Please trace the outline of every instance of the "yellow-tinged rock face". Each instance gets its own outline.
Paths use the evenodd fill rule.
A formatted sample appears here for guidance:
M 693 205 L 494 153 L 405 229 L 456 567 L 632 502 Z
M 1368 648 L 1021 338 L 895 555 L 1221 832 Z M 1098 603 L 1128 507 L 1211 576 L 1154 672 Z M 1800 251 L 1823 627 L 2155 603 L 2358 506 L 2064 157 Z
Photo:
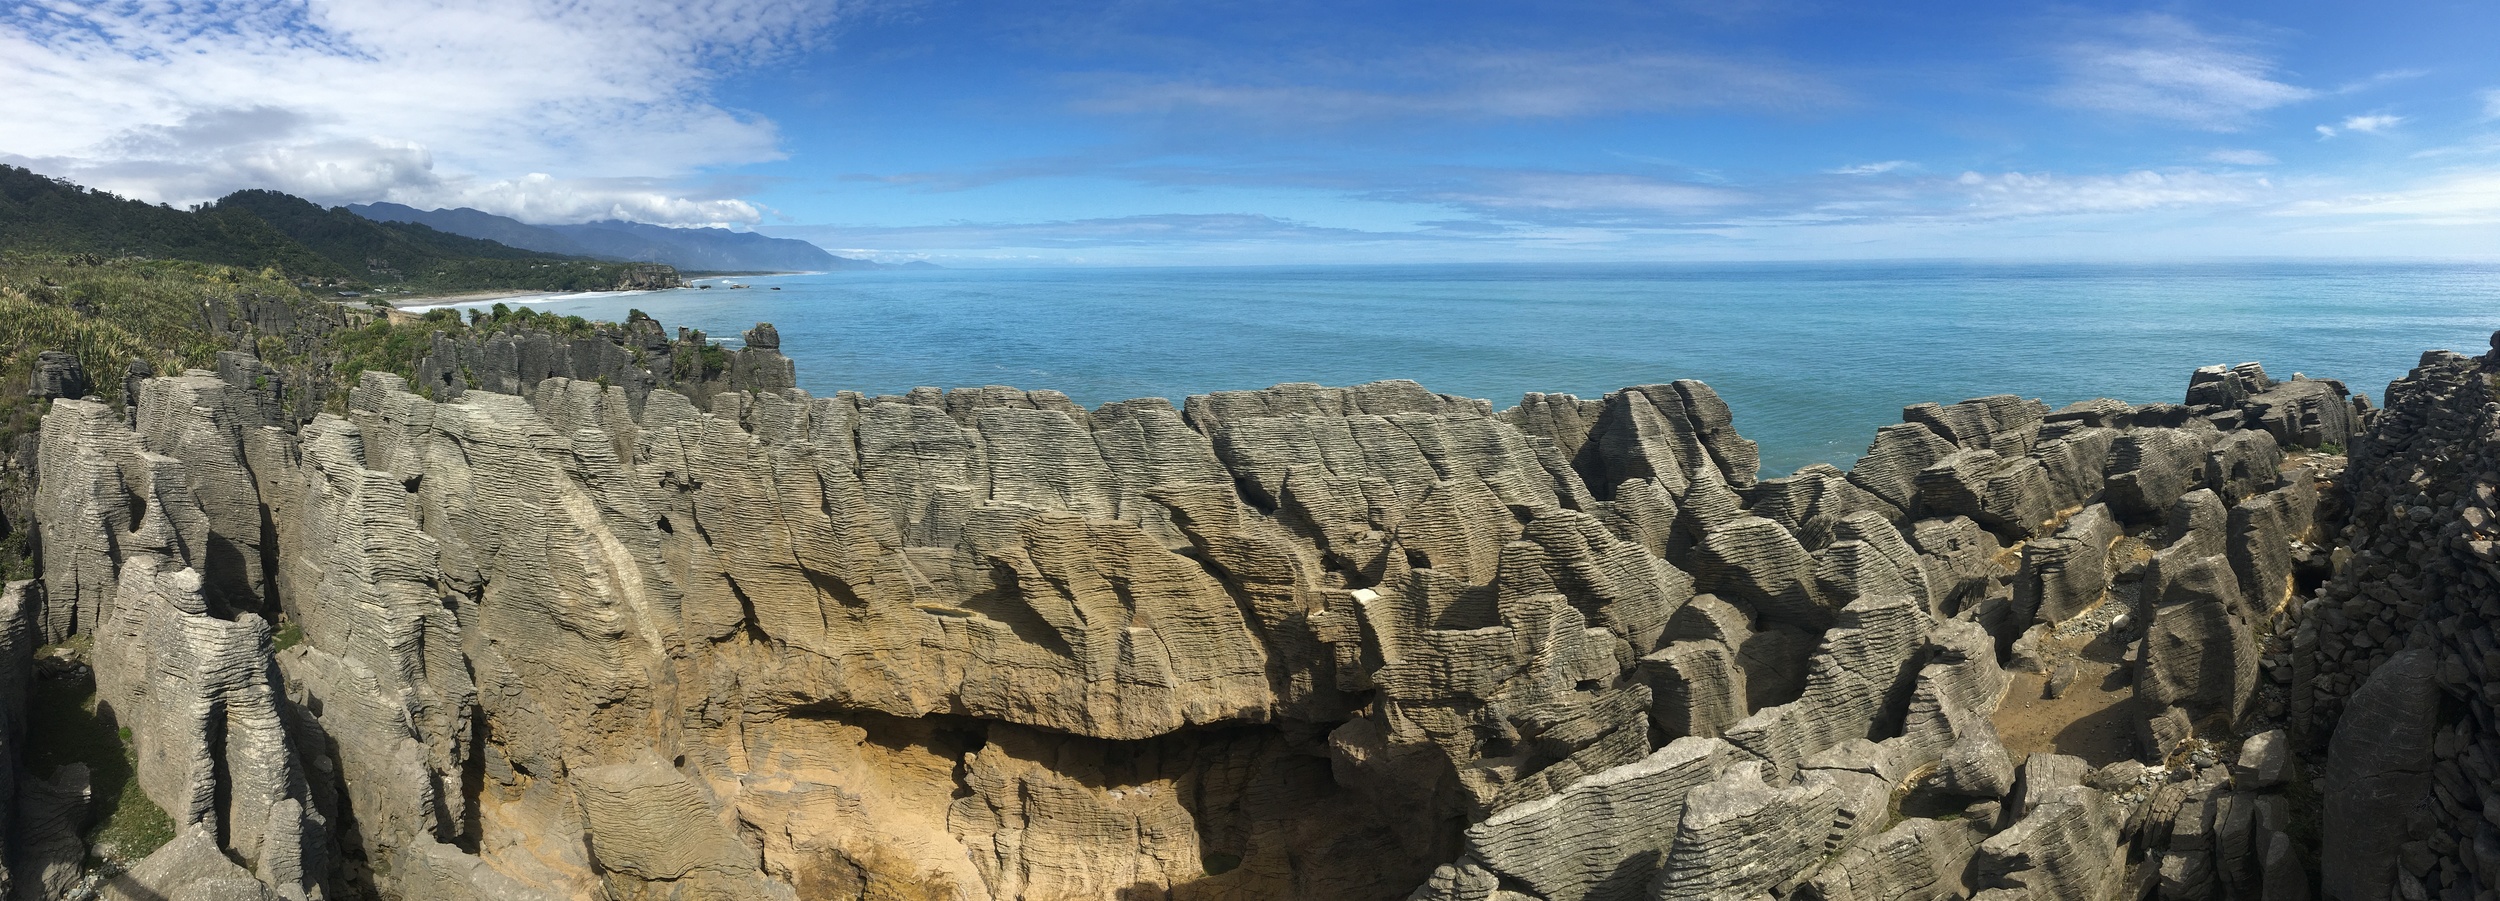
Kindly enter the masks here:
M 97 630 L 99 679 L 138 722 L 142 785 L 279 895 L 353 884 L 413 897 L 1043 899 L 1395 898 L 1580 899 L 1815 890 L 1838 898 L 1975 889 L 1953 881 L 1976 860 L 2001 884 L 2109 888 L 2118 808 L 2084 785 L 2024 787 L 1990 720 L 2010 681 L 1996 655 L 2036 619 L 2063 620 L 2111 597 L 2119 536 L 2179 504 L 2156 563 L 2145 695 L 2217 721 L 2244 713 L 2256 649 L 2205 638 L 2281 601 L 2291 563 L 2272 548 L 2312 529 L 2317 493 L 2273 484 L 2266 438 L 2124 425 L 2124 405 L 2050 432 L 2039 403 L 2003 397 L 1910 409 L 1851 473 L 1824 466 L 1766 481 L 1717 396 L 1691 381 L 1627 389 L 1596 402 L 1543 394 L 1506 413 L 1406 383 L 1274 389 L 1080 408 L 1058 394 L 998 389 L 819 399 L 791 389 L 688 398 L 550 377 L 522 396 L 476 390 L 439 404 L 369 372 L 347 409 L 292 430 L 254 425 L 254 398 L 205 373 L 150 382 L 133 430 L 102 406 L 62 400 L 44 426 L 47 629 Z M 1966 800 L 1976 820 L 2026 790 L 2022 815 L 1987 827 L 1894 824 L 1902 798 Z M 266 620 L 282 617 L 304 640 L 276 651 Z

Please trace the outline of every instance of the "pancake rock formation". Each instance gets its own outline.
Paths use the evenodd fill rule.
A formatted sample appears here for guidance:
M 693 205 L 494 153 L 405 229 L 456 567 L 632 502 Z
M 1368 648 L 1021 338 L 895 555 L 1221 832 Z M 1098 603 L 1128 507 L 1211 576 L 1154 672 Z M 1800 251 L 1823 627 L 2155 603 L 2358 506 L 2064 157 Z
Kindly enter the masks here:
M 1506 410 L 1403 382 L 1277 388 L 1081 407 L 1058 393 L 994 388 L 816 397 L 798 389 L 767 325 L 699 392 L 627 377 L 633 341 L 670 344 L 646 319 L 605 342 L 521 334 L 434 350 L 419 385 L 367 371 L 338 415 L 287 416 L 250 362 L 135 381 L 121 404 L 55 399 L 39 434 L 40 577 L 0 594 L 0 747 L 18 755 L 37 644 L 85 647 L 99 706 L 125 727 L 138 785 L 175 836 L 126 871 L 81 875 L 80 772 L 6 772 L 8 887 L 20 897 L 390 899 L 1777 899 L 2478 898 L 2500 883 L 2500 736 L 2492 716 L 2500 412 L 2486 361 L 2434 354 L 2376 410 L 2334 381 L 2274 381 L 2254 364 L 2196 371 L 2183 404 L 2045 404 L 2008 395 L 1909 407 L 1856 464 L 1764 478 L 1726 403 L 1699 381 L 1636 386 L 1593 400 L 1539 393 Z

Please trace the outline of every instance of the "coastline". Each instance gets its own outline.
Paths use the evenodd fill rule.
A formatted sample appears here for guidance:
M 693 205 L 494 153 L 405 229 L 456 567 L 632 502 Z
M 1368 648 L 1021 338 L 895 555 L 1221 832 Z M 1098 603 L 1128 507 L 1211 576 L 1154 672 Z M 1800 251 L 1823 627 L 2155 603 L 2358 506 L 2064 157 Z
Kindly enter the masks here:
M 414 296 L 399 296 L 388 298 L 392 307 L 402 309 L 420 308 L 427 309 L 445 306 L 501 300 L 508 298 L 530 296 L 542 293 L 515 289 L 462 292 L 453 294 Z
M 673 288 L 612 291 L 552 292 L 520 290 L 503 290 L 468 292 L 458 294 L 400 298 L 392 300 L 392 309 L 402 312 L 418 313 L 447 308 L 483 307 L 498 303 L 532 304 L 562 301 L 661 293 L 686 289 L 682 286 Z

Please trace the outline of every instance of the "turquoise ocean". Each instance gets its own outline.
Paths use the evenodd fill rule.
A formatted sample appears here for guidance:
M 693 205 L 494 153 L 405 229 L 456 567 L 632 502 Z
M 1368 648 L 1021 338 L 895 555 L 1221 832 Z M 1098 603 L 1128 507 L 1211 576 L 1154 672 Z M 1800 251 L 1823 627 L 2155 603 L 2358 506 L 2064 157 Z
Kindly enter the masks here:
M 2179 402 L 2194 367 L 2260 360 L 2275 377 L 2337 378 L 2375 400 L 2429 348 L 2481 353 L 2500 324 L 2500 265 L 2272 262 L 2129 265 L 1894 262 L 1811 264 L 1345 266 L 1301 268 L 989 269 L 856 272 L 707 279 L 721 288 L 545 299 L 532 305 L 544 311 L 619 320 L 631 309 L 732 342 L 754 322 L 774 322 L 809 392 L 900 393 L 916 386 L 1053 388 L 1086 405 L 1305 381 L 1336 385 L 1409 378 L 1439 392 L 1491 399 L 1499 410 L 1531 390 L 1593 397 L 1626 386 L 1692 377 L 1709 383 L 1733 406 L 1739 431 L 1760 443 L 1766 476 L 1820 461 L 1847 467 L 1904 405 L 2011 392 L 2059 405 L 2091 397 Z

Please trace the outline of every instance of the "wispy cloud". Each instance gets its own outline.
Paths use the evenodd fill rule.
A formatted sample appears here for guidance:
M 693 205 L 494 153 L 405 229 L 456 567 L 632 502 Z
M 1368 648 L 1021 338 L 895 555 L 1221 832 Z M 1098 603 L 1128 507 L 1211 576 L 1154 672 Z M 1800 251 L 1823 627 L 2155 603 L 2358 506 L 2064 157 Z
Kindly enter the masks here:
M 1845 166 L 1826 171 L 1828 174 L 1861 176 L 1882 174 L 1910 168 L 1915 168 L 1915 164 L 1904 160 L 1889 160 L 1885 161 Z
M 1461 170 L 1444 172 L 1438 184 L 1393 186 L 1369 192 L 1371 199 L 1448 205 L 1492 219 L 1558 224 L 1577 224 L 1670 221 L 1737 208 L 1755 199 L 1744 192 L 1723 187 L 1665 180 L 1630 174 L 1560 172 L 1525 170 Z
M 2314 130 L 2322 140 L 2332 139 L 2343 133 L 2358 133 L 2373 134 L 2390 130 L 2406 121 L 2405 117 L 2393 115 L 2373 114 L 2346 117 L 2339 125 L 2316 125 Z
M 2486 226 L 2500 223 L 2500 169 L 2476 169 L 2445 173 L 2396 190 L 2352 194 L 2293 203 L 2276 212 L 2281 215 L 2353 217 L 2442 226 Z
M 2346 95 L 2362 93 L 2389 84 L 2414 79 L 2429 74 L 2427 70 L 2419 69 L 2400 69 L 2376 73 L 2368 78 L 2338 86 L 2332 93 L 2339 95 Z
M 882 259 L 939 258 L 952 260 L 1098 262 L 1206 255 L 1270 259 L 1311 254 L 1361 254 L 1364 248 L 1445 244 L 1456 246 L 1476 244 L 1508 228 L 1476 222 L 1422 223 L 1406 230 L 1376 230 L 1319 225 L 1287 218 L 1248 213 L 1156 214 L 1059 220 L 971 222 L 892 227 L 823 225 L 770 226 L 758 229 L 774 236 L 798 238 L 847 253 Z
M 2500 120 L 2500 88 L 2489 88 L 2479 93 L 2483 104 L 2482 119 L 2486 121 Z
M 2344 131 L 2364 133 L 2376 133 L 2394 128 L 2406 120 L 2402 116 L 2377 114 L 2354 116 L 2344 119 L 2341 126 Z
M 1102 73 L 1075 78 L 1086 94 L 1074 105 L 1082 112 L 1111 115 L 1196 113 L 1228 116 L 1271 125 L 1334 124 L 1395 118 L 1565 119 L 1632 112 L 1725 107 L 1768 110 L 1828 107 L 1845 101 L 1845 91 L 1822 78 L 1777 64 L 1697 54 L 1536 51 L 1487 54 L 1479 50 L 1427 50 L 1371 59 L 1277 69 L 1258 67 L 1222 75 L 1181 78 Z
M 2218 149 L 2207 154 L 2207 159 L 2232 165 L 2249 166 L 2266 166 L 2277 165 L 2280 161 L 2270 153 L 2252 149 Z
M 2112 27 L 2108 36 L 2072 44 L 2064 49 L 2065 79 L 2051 95 L 2066 106 L 2167 121 L 2211 131 L 2236 131 L 2250 126 L 2258 113 L 2314 97 L 2317 92 L 2276 79 L 2276 64 L 2249 41 L 2212 35 L 2175 16 L 2153 14 L 2126 20 Z
M 2261 199 L 2272 184 L 2263 178 L 2240 178 L 2193 170 L 2162 172 L 2142 170 L 2117 175 L 2071 176 L 2009 172 L 1992 176 L 1966 171 L 1956 181 L 1965 191 L 1966 211 L 1984 217 L 2030 216 L 2130 212 L 2167 208 L 2248 203 Z
M 459 203 L 524 215 L 621 214 L 658 221 L 752 221 L 754 206 L 668 192 L 656 179 L 620 188 L 615 178 L 677 179 L 711 167 L 776 158 L 780 137 L 773 123 L 708 99 L 717 72 L 809 43 L 839 8 L 800 0 L 612 0 L 473 0 L 420 4 L 373 0 L 165 3 L 117 0 L 90 4 L 23 4 L 0 7 L 0 83 L 11 84 L 11 114 L 0 118 L 0 153 L 119 192 L 170 202 L 198 202 L 240 187 L 273 187 L 329 202 L 384 199 L 423 204 Z

